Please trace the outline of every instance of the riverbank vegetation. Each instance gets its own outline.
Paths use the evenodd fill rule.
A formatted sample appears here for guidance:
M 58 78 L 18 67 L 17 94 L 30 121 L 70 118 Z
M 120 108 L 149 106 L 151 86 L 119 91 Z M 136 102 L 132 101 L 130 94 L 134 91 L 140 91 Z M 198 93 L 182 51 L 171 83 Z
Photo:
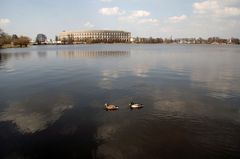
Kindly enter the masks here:
M 86 44 L 105 43 L 126 43 L 145 44 L 168 44 L 172 43 L 183 44 L 230 44 L 239 45 L 240 43 L 240 39 L 236 38 L 228 38 L 228 39 L 216 37 L 210 37 L 206 39 L 200 38 L 175 38 L 177 39 L 169 38 L 155 38 L 151 37 L 147 38 L 141 37 L 132 37 L 130 42 L 123 41 L 114 39 L 105 39 L 103 40 L 91 38 L 81 38 L 83 39 L 78 38 L 74 38 L 71 36 L 70 36 L 67 38 L 59 39 L 56 35 L 56 41 L 59 41 L 58 44 L 68 45 L 69 44 Z
M 169 43 L 186 44 L 234 44 L 238 45 L 240 44 L 240 40 L 237 38 L 233 38 L 233 37 L 228 39 L 217 37 L 210 37 L 206 39 L 200 38 L 179 38 L 175 39 L 171 38 L 155 38 L 149 37 L 151 38 L 147 38 L 135 37 L 137 38 L 132 38 L 132 42 L 134 43 L 138 43 L 142 44 L 147 43 L 153 44 L 154 43 L 164 43 L 169 44 Z
M 16 34 L 10 35 L 6 33 L 0 28 L 0 48 L 9 48 L 22 47 L 26 47 L 30 44 L 30 40 L 31 41 L 29 37 L 25 36 L 17 36 Z

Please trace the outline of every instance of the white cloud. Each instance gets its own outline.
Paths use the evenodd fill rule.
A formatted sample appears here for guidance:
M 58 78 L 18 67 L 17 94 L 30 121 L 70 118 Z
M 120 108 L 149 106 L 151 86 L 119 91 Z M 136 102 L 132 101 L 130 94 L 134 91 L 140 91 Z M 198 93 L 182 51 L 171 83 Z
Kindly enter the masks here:
M 232 16 L 236 16 L 240 15 L 240 8 L 229 7 L 225 7 L 224 9 L 224 13 L 227 15 Z
M 138 22 L 141 24 L 153 24 L 158 25 L 159 24 L 159 20 L 157 19 L 147 18 L 149 19 L 140 19 Z
M 121 15 L 125 13 L 125 11 L 120 9 L 119 7 L 114 7 L 110 8 L 102 8 L 99 10 L 99 14 L 100 13 L 103 15 L 108 15 L 106 16 L 115 15 Z
M 112 0 L 99 0 L 102 2 L 112 2 Z
M 210 11 L 214 11 L 219 9 L 220 7 L 218 3 L 218 1 L 214 0 L 206 0 L 208 1 L 198 2 L 194 3 L 193 5 L 194 11 L 195 13 L 199 13 L 201 14 L 206 13 Z
M 169 17 L 169 21 L 175 23 L 180 22 L 187 19 L 187 16 L 185 15 L 180 15 L 182 16 L 177 16 Z
M 6 18 L 2 18 L 1 20 L 0 18 L 0 26 L 3 26 L 9 24 L 11 21 L 10 20 Z
M 93 28 L 95 25 L 88 21 L 88 22 L 85 23 L 84 26 L 89 28 Z
M 141 8 L 134 10 L 125 10 L 124 15 L 115 13 L 117 20 L 117 26 L 125 30 L 131 31 L 133 36 L 137 36 L 170 37 L 171 35 L 176 38 L 181 37 L 200 37 L 206 38 L 212 36 L 217 36 L 225 38 L 232 37 L 230 36 L 237 37 L 240 35 L 239 28 L 240 24 L 239 20 L 240 16 L 240 5 L 239 0 L 196 0 L 192 4 L 192 13 L 183 13 L 178 15 L 174 15 L 170 17 L 156 17 L 155 13 Z M 137 24 L 139 27 L 135 28 Z
M 145 18 L 148 17 L 152 14 L 150 12 L 143 10 L 134 10 L 136 11 L 131 11 L 129 15 L 127 16 L 125 16 L 119 17 L 119 20 L 126 23 L 126 22 L 131 23 L 136 23 L 134 22 L 141 24 L 158 24 L 158 20 L 157 19 L 149 18 Z
M 150 15 L 150 12 L 143 10 L 135 10 L 137 11 L 133 11 L 131 15 L 129 16 L 138 18 L 142 17 L 146 17 Z
M 227 1 L 225 0 L 208 0 L 201 2 L 197 2 L 193 4 L 194 13 L 204 15 L 220 17 L 238 16 L 240 15 L 240 8 L 233 7 L 229 7 L 229 5 L 232 5 L 237 2 L 234 0 Z

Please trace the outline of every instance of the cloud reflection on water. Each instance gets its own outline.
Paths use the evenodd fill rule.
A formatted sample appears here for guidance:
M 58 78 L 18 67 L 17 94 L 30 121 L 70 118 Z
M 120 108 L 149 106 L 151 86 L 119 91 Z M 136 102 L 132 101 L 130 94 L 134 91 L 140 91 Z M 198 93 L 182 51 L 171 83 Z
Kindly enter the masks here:
M 63 115 L 65 111 L 73 108 L 72 101 L 68 98 L 70 97 L 62 96 L 56 99 L 56 101 L 54 100 L 49 101 L 48 99 L 43 97 L 38 97 L 42 99 L 34 98 L 19 102 L 11 103 L 4 111 L 0 113 L 0 121 L 2 122 L 6 121 L 5 122 L 9 121 L 17 126 L 19 131 L 24 134 L 25 133 L 33 133 L 44 130 L 45 129 L 56 121 Z
M 198 87 L 207 88 L 209 95 L 215 98 L 229 98 L 240 95 L 240 84 L 239 77 L 240 79 L 239 68 L 239 62 L 240 54 L 236 54 L 235 49 L 228 48 L 216 48 L 216 46 L 204 46 L 206 47 L 198 46 L 193 46 L 193 49 L 195 49 L 195 52 L 189 52 L 189 50 L 179 49 L 179 51 L 171 52 L 153 51 L 149 57 L 144 52 L 141 56 L 145 58 L 140 59 L 139 63 L 148 63 L 148 70 L 153 71 L 160 73 L 166 73 L 174 75 L 175 73 L 175 78 L 178 79 L 177 76 L 186 77 L 190 80 L 193 87 Z M 225 49 L 230 49 L 226 51 Z M 181 47 L 185 46 L 178 46 Z
M 164 66 L 173 70 L 180 73 L 185 71 L 184 76 L 189 75 L 189 78 L 192 82 L 192 87 L 203 87 L 209 90 L 208 94 L 215 98 L 227 98 L 232 97 L 233 94 L 240 94 L 240 81 L 236 78 L 240 77 L 240 74 L 236 74 L 238 69 L 238 59 L 239 58 L 235 57 L 239 55 L 229 52 L 217 52 L 215 53 L 207 52 L 203 52 L 189 53 L 176 53 L 172 54 L 171 58 L 164 54 L 161 58 L 165 61 L 162 61 Z M 209 56 L 216 56 L 213 58 L 209 58 Z
M 98 127 L 97 136 L 104 142 L 98 148 L 98 155 L 103 158 L 138 158 L 135 156 L 144 156 L 146 152 L 151 152 L 150 148 L 142 146 L 141 136 L 144 136 L 145 142 L 158 144 L 166 144 L 166 147 L 170 147 L 174 144 L 179 149 L 184 148 L 183 144 L 188 144 L 188 142 L 180 140 L 184 139 L 201 144 L 208 149 L 215 147 L 215 145 L 224 145 L 223 147 L 218 146 L 216 152 L 227 151 L 226 148 L 227 143 L 222 142 L 223 138 L 214 136 L 216 134 L 221 135 L 230 133 L 228 128 L 240 121 L 239 114 L 239 108 L 235 109 L 230 104 L 227 108 L 226 103 L 219 102 L 218 98 L 223 99 L 233 97 L 232 95 L 239 97 L 240 91 L 238 58 L 234 58 L 236 55 L 230 52 L 224 53 L 218 52 L 214 53 L 201 51 L 193 53 L 187 52 L 161 52 L 159 50 L 150 54 L 145 52 L 135 52 L 132 49 L 131 58 L 116 64 L 123 67 L 129 71 L 122 71 L 122 67 L 107 69 L 102 72 L 103 76 L 102 80 L 106 82 L 103 88 L 114 90 L 119 82 L 111 79 L 119 79 L 125 77 L 134 76 L 135 83 L 142 81 L 142 77 L 146 78 L 144 82 L 146 85 L 135 87 L 131 87 L 131 80 L 120 89 L 137 91 L 135 95 L 140 92 L 145 92 L 144 96 L 154 103 L 152 103 L 153 109 L 149 116 L 145 119 L 137 122 L 131 119 L 131 117 L 122 118 L 121 122 L 117 121 L 116 118 L 112 117 L 114 122 L 108 121 L 103 122 L 104 124 Z M 210 139 L 206 138 L 205 127 L 206 123 L 213 126 L 207 134 L 213 138 Z M 130 125 L 134 125 L 137 134 L 132 134 L 133 130 L 129 127 L 127 120 L 131 121 Z M 190 139 L 187 135 L 191 136 L 193 131 L 198 134 L 196 139 Z M 159 123 L 153 126 L 154 121 L 166 122 L 167 124 L 162 127 Z M 236 137 L 236 133 L 233 132 L 227 137 L 230 141 L 232 136 Z M 159 146 L 159 152 L 164 153 L 164 147 Z M 203 90 L 208 97 L 203 97 L 200 90 Z M 141 130 L 137 132 L 137 124 L 141 125 Z M 237 150 L 237 144 L 233 143 L 234 150 Z M 222 128 L 217 122 L 224 123 Z M 179 129 L 178 123 L 184 124 Z M 144 130 L 144 125 L 151 130 Z M 147 135 L 138 135 L 142 133 L 149 133 Z M 148 155 L 148 158 L 155 158 L 153 153 L 153 157 Z M 216 58 L 209 58 L 209 56 L 216 56 Z M 154 130 L 160 133 L 158 134 L 154 133 Z M 184 146 L 191 148 L 191 145 Z M 105 118 L 110 118 L 107 114 Z M 224 118 L 227 122 L 222 122 Z M 139 137 L 135 140 L 134 136 Z M 148 81 L 153 79 L 157 81 Z M 166 137 L 166 140 L 160 136 Z M 169 130 L 166 134 L 165 130 Z M 153 141 L 155 136 L 156 141 Z
M 130 142 L 131 140 L 126 141 L 126 135 L 120 134 L 122 133 L 126 130 L 129 130 L 128 125 L 129 127 L 129 122 L 127 122 L 127 119 L 119 121 L 117 120 L 120 120 L 115 118 L 114 117 L 115 121 L 111 121 L 105 122 L 105 124 L 98 127 L 97 132 L 97 139 L 104 142 L 102 144 L 98 146 L 97 152 L 97 156 L 100 158 L 106 158 L 119 159 L 124 158 L 134 152 L 131 152 L 131 148 L 135 147 L 135 145 L 132 145 L 127 142 Z M 125 149 L 128 149 L 128 151 L 125 151 Z
M 128 76 L 132 71 L 132 75 L 145 78 L 149 77 L 149 73 L 155 73 L 153 70 L 159 73 L 166 72 L 167 71 L 176 75 L 183 76 L 188 76 L 192 83 L 193 87 L 201 87 L 206 88 L 209 90 L 208 94 L 215 98 L 230 98 L 237 94 L 240 95 L 240 85 L 239 81 L 240 75 L 236 75 L 236 73 L 240 68 L 236 67 L 239 61 L 239 54 L 235 54 L 237 49 L 232 49 L 227 47 L 217 46 L 207 46 L 209 45 L 200 46 L 196 45 L 187 47 L 183 45 L 182 46 L 172 45 L 170 51 L 168 46 L 154 45 L 144 50 L 139 50 L 138 45 L 134 45 L 130 47 L 127 44 L 126 47 L 117 47 L 118 50 L 110 45 L 104 47 L 101 45 L 84 46 L 66 48 L 64 47 L 56 51 L 56 56 L 68 58 L 99 57 L 130 57 L 123 60 L 114 60 L 115 63 L 109 61 L 109 67 L 101 69 L 102 78 L 99 84 L 108 89 L 111 88 L 112 83 L 111 79 L 116 79 Z M 23 59 L 31 57 L 33 51 L 37 51 L 38 55 L 38 58 L 46 57 L 48 53 L 46 53 L 54 48 L 48 47 L 50 48 L 45 47 L 40 51 L 36 48 L 23 49 L 24 51 L 17 49 L 12 49 L 3 50 L 0 54 L 0 69 L 4 70 L 7 72 L 11 72 L 15 71 L 15 65 L 5 61 L 13 58 L 16 59 Z M 175 50 L 178 46 L 181 49 Z M 117 68 L 113 66 L 117 64 Z M 193 48 L 195 51 L 191 52 Z M 97 48 L 101 46 L 101 49 Z
M 110 67 L 101 71 L 102 78 L 99 84 L 106 88 L 112 88 L 113 84 L 111 79 L 116 79 L 121 77 L 125 77 L 131 75 L 144 78 L 149 77 L 153 73 L 157 73 L 160 77 L 169 76 L 168 78 L 178 79 L 180 77 L 181 78 L 185 76 L 190 80 L 193 87 L 198 87 L 207 88 L 209 96 L 216 98 L 230 98 L 240 94 L 240 84 L 238 79 L 240 78 L 240 74 L 236 74 L 240 68 L 236 66 L 238 66 L 238 59 L 240 59 L 235 57 L 239 55 L 234 52 L 219 49 L 218 48 L 219 52 L 211 52 L 215 49 L 214 46 L 206 46 L 205 50 L 201 50 L 201 46 L 194 46 L 197 51 L 192 53 L 187 50 L 183 50 L 179 49 L 179 52 L 163 52 L 160 50 L 148 52 L 139 52 L 133 49 L 131 51 L 132 56 L 128 59 L 119 61 L 115 64 L 119 67 Z M 214 58 L 209 58 L 209 56 L 214 56 Z M 159 75 L 160 74 L 164 76 Z
M 167 153 L 170 154 L 177 151 L 176 156 L 180 154 L 190 154 L 183 149 L 194 151 L 196 147 L 192 147 L 192 143 L 200 147 L 205 146 L 206 150 L 221 144 L 226 148 L 228 144 L 223 142 L 227 140 L 233 143 L 233 149 L 238 150 L 237 143 L 230 137 L 237 138 L 236 132 L 228 130 L 239 130 L 234 127 L 234 121 L 239 122 L 239 108 L 233 108 L 215 97 L 229 98 L 233 94 L 238 97 L 240 92 L 239 75 L 239 60 L 238 55 L 233 55 L 228 50 L 226 54 L 213 53 L 202 50 L 202 46 L 193 46 L 190 50 L 194 52 L 180 49 L 174 49 L 175 45 L 169 46 L 169 49 L 164 49 L 165 45 L 150 45 L 151 47 L 142 51 L 138 51 L 137 47 L 133 46 L 130 52 L 131 56 L 126 55 L 125 53 L 115 56 L 115 52 L 81 51 L 54 51 L 58 57 L 70 59 L 60 63 L 61 59 L 54 56 L 51 64 L 61 70 L 60 73 L 56 71 L 52 78 L 53 83 L 46 81 L 47 86 L 52 86 L 56 83 L 56 88 L 61 91 L 65 90 L 70 91 L 78 97 L 84 100 L 83 104 L 88 106 L 90 102 L 96 100 L 94 110 L 82 107 L 83 112 L 74 112 L 77 117 L 83 116 L 83 119 L 77 118 L 75 123 L 69 120 L 67 124 L 61 125 L 61 130 L 59 131 L 61 135 L 70 136 L 75 140 L 76 136 L 81 136 L 81 139 L 88 135 L 96 137 L 98 141 L 103 141 L 97 149 L 98 157 L 107 158 L 156 158 Z M 11 103 L 0 115 L 0 122 L 11 122 L 17 126 L 18 130 L 22 133 L 34 133 L 44 130 L 57 121 L 63 116 L 65 111 L 72 109 L 74 104 L 71 98 L 67 96 L 58 96 L 54 97 L 51 93 L 50 97 L 45 96 L 33 97 L 27 100 L 21 100 L 15 103 Z M 117 105 L 122 106 L 119 112 L 105 112 L 101 107 L 106 99 Z M 139 111 L 129 111 L 126 103 L 135 98 L 137 102 L 144 101 L 145 107 Z M 89 120 L 94 120 L 93 131 L 82 133 L 85 135 L 79 135 L 79 132 L 84 131 L 90 126 Z M 72 68 L 72 71 L 61 71 L 68 66 Z M 227 149 L 217 147 L 217 153 Z M 76 144 L 80 144 L 81 140 L 76 140 Z M 44 93 L 49 89 L 55 87 L 47 87 Z M 61 65 L 55 65 L 56 60 Z M 166 153 L 166 147 L 170 149 Z M 98 57 L 108 57 L 107 59 Z M 193 142 L 188 145 L 189 141 Z M 46 55 L 50 55 L 49 51 Z M 199 146 L 198 144 L 205 143 Z

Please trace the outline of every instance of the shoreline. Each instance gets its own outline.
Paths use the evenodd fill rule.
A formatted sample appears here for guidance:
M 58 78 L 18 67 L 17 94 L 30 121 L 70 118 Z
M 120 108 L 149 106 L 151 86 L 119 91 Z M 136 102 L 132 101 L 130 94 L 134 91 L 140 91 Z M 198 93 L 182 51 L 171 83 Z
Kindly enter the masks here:
M 240 44 L 231 44 L 221 43 L 217 44 L 215 43 L 209 44 L 205 43 L 201 44 L 195 43 L 178 43 L 174 42 L 176 43 L 92 43 L 76 44 L 43 44 L 41 45 L 31 44 L 27 46 L 23 46 L 21 47 L 21 46 L 5 45 L 1 46 L 0 49 L 5 49 L 16 48 L 28 48 L 32 46 L 71 46 L 76 45 L 74 46 L 83 45 L 95 45 L 99 44 L 104 45 L 114 45 L 119 44 L 134 45 L 132 44 L 139 45 L 169 45 L 173 44 L 180 45 L 205 45 L 222 46 L 229 46 L 233 45 L 235 46 L 240 45 Z

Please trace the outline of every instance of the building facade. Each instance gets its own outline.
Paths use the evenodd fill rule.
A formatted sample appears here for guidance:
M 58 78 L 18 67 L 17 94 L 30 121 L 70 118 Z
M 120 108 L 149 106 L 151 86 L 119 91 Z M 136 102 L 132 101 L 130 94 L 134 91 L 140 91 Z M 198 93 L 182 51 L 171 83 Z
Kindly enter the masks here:
M 59 34 L 59 39 L 63 42 L 85 42 L 126 42 L 126 43 L 130 42 L 131 37 L 131 33 L 129 32 L 113 30 L 88 30 L 86 31 L 64 31 Z

